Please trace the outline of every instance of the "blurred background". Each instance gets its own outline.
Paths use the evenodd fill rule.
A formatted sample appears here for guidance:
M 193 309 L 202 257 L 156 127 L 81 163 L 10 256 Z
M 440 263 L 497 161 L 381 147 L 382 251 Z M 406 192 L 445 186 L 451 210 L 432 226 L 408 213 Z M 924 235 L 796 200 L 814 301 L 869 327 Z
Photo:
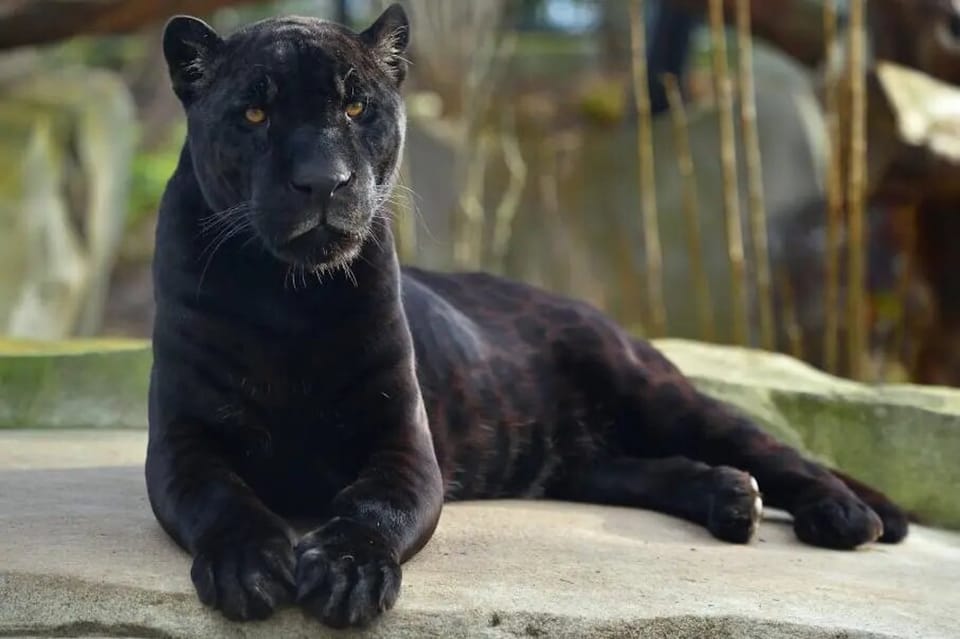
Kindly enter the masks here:
M 606 310 L 639 335 L 682 337 L 783 351 L 830 372 L 867 381 L 960 385 L 960 143 L 960 11 L 948 0 L 406 0 L 412 24 L 411 70 L 405 88 L 410 118 L 397 231 L 403 261 L 435 269 L 486 269 L 587 300 Z M 388 3 L 377 0 L 5 0 L 0 12 L 0 336 L 47 340 L 91 335 L 149 337 L 152 315 L 150 264 L 157 205 L 185 135 L 182 113 L 169 85 L 159 43 L 163 22 L 174 13 L 201 15 L 224 34 L 252 20 L 280 14 L 314 15 L 364 29 Z

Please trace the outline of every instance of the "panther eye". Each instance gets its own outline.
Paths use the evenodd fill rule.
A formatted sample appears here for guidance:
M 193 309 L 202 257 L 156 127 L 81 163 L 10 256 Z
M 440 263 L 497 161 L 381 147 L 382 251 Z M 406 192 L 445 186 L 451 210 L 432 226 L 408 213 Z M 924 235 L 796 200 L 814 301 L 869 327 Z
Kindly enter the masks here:
M 245 110 L 245 119 L 252 124 L 261 124 L 267 119 L 267 115 L 264 109 L 252 107 Z
M 346 105 L 345 110 L 345 114 L 351 119 L 355 119 L 361 116 L 365 109 L 365 104 L 362 102 L 356 101 L 350 103 Z

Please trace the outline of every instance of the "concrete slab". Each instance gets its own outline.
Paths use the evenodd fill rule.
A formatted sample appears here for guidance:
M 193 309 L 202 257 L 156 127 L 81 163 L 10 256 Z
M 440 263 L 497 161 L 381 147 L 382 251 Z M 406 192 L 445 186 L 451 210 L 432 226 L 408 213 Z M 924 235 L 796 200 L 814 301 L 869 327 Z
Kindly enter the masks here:
M 645 511 L 540 502 L 498 501 L 448 505 L 435 538 L 420 555 L 404 567 L 404 589 L 396 609 L 362 636 L 380 637 L 754 637 L 761 638 L 882 637 L 960 638 L 955 616 L 960 606 L 960 534 L 917 527 L 903 546 L 873 546 L 854 552 L 832 552 L 797 545 L 783 516 L 763 524 L 759 541 L 744 547 L 718 543 L 697 526 Z M 189 559 L 166 538 L 153 520 L 145 497 L 141 465 L 146 438 L 143 432 L 5 431 L 0 440 L 0 636 L 221 637 L 319 637 L 329 632 L 291 607 L 267 622 L 234 625 L 197 603 L 188 575 Z

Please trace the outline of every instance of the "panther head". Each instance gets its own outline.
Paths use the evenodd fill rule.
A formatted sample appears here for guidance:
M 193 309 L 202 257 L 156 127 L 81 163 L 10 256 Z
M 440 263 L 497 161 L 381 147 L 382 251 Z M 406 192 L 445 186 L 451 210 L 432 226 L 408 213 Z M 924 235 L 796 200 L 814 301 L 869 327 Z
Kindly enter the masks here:
M 174 17 L 165 25 L 163 48 L 174 90 L 186 111 L 190 157 L 201 192 L 214 215 L 239 214 L 265 248 L 281 261 L 314 269 L 342 266 L 354 258 L 373 230 L 374 221 L 394 184 L 404 139 L 405 113 L 399 88 L 406 74 L 405 51 L 410 30 L 403 8 L 393 4 L 369 29 L 358 34 L 340 25 L 313 18 L 287 17 L 256 22 L 223 39 L 202 20 L 185 16 Z

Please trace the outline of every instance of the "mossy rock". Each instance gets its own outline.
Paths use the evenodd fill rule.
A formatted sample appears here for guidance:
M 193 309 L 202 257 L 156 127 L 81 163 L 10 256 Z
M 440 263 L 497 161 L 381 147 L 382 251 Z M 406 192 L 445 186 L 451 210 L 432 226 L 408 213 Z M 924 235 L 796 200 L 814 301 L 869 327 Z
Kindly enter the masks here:
M 787 356 L 678 340 L 661 340 L 656 343 L 704 392 L 737 406 L 782 440 L 885 491 L 927 523 L 960 529 L 960 501 L 953 492 L 960 483 L 960 391 L 916 386 L 869 386 L 832 377 Z M 146 402 L 151 354 L 147 342 L 123 340 L 82 340 L 50 343 L 0 340 L 0 428 L 143 428 L 146 423 Z
M 0 339 L 0 428 L 143 428 L 146 424 L 146 403 L 151 357 L 149 345 L 140 340 L 72 340 L 51 342 Z
M 904 385 L 870 386 L 832 377 L 788 356 L 677 340 L 662 340 L 656 343 L 705 393 L 734 404 L 780 438 L 821 460 L 879 488 L 928 523 L 960 529 L 960 501 L 955 492 L 960 483 L 960 390 Z

